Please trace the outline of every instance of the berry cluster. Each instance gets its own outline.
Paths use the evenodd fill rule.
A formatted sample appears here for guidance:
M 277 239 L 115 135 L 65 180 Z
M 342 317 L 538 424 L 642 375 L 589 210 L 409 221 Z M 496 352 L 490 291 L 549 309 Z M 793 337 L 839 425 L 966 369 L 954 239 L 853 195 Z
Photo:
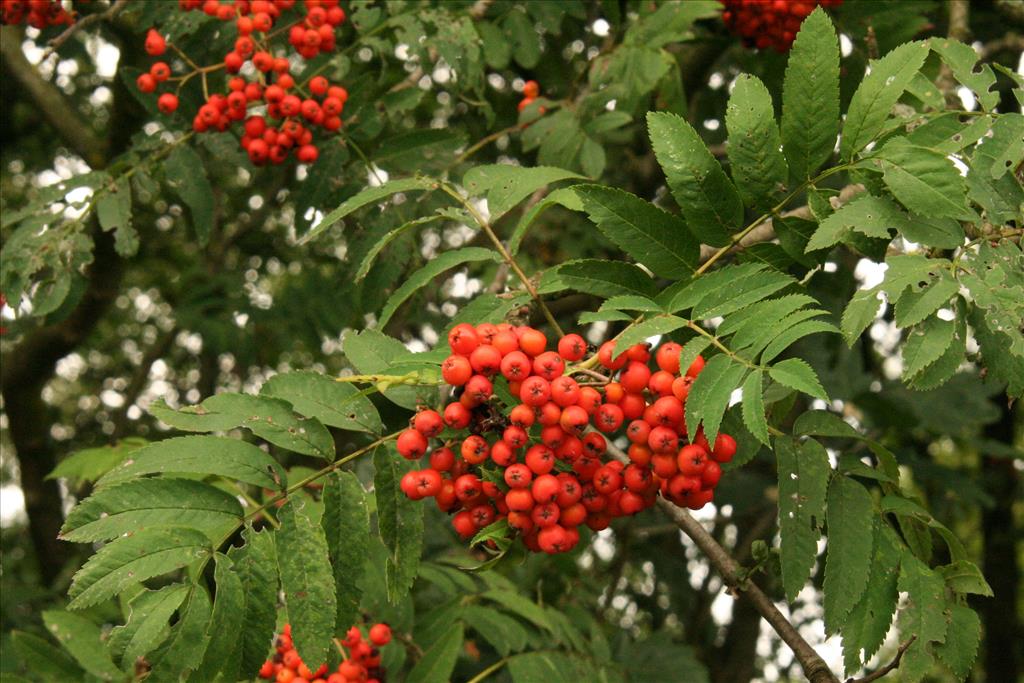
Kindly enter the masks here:
M 41 30 L 54 25 L 69 25 L 75 22 L 75 15 L 67 11 L 60 0 L 0 0 L 0 24 L 9 24 L 13 25 L 27 22 L 28 25 Z
M 304 664 L 293 645 L 290 624 L 285 625 L 282 633 L 275 641 L 276 654 L 264 663 L 259 672 L 259 677 L 279 683 L 384 683 L 385 672 L 381 665 L 381 656 L 378 648 L 387 645 L 392 637 L 390 627 L 384 623 L 377 623 L 370 627 L 367 640 L 356 625 L 350 628 L 344 639 L 338 641 L 347 654 L 335 672 L 328 675 L 328 667 L 324 663 L 314 672 Z
M 518 105 L 518 111 L 522 112 L 525 108 L 534 102 L 540 93 L 539 85 L 537 81 L 533 80 L 529 80 L 524 83 L 523 88 L 523 97 Z M 544 111 L 542 107 L 540 113 L 543 115 Z
M 207 93 L 207 75 L 222 69 L 228 74 L 226 93 L 209 94 L 192 119 L 195 132 L 226 131 L 235 121 L 244 123 L 240 144 L 255 165 L 284 163 L 293 149 L 300 163 L 315 163 L 320 151 L 313 143 L 316 128 L 330 133 L 342 128 L 341 114 L 348 97 L 346 89 L 318 75 L 299 85 L 290 73 L 294 63 L 270 42 L 285 29 L 273 30 L 280 22 L 288 22 L 288 44 L 303 58 L 310 59 L 335 47 L 337 27 L 344 22 L 346 15 L 337 0 L 251 0 L 179 0 L 179 7 L 185 11 L 198 10 L 232 24 L 237 33 L 233 48 L 218 65 L 199 67 L 186 58 L 192 70 L 175 78 L 167 62 L 157 61 L 136 82 L 141 92 L 153 94 L 163 82 L 177 82 L 176 92 L 165 92 L 158 97 L 157 106 L 166 115 L 178 109 L 180 89 L 195 76 L 201 75 Z M 151 29 L 146 37 L 145 50 L 157 58 L 165 53 L 169 43 L 159 32 Z M 247 62 L 252 64 L 252 77 L 238 75 Z M 260 109 L 250 114 L 250 108 Z
M 723 20 L 730 31 L 742 37 L 746 45 L 760 49 L 772 48 L 780 52 L 785 52 L 789 50 L 803 20 L 818 6 L 830 7 L 841 4 L 842 0 L 720 0 L 725 7 L 722 16 Z
M 680 374 L 680 344 L 664 342 L 653 356 L 657 370 L 648 365 L 653 357 L 648 344 L 638 344 L 615 357 L 615 340 L 604 343 L 596 359 L 613 377 L 571 364 L 583 360 L 588 346 L 580 335 L 570 334 L 559 340 L 556 351 L 547 350 L 547 337 L 536 329 L 505 324 L 457 325 L 448 336 L 452 354 L 442 363 L 442 377 L 454 390 L 454 399 L 440 412 L 421 409 L 397 441 L 398 452 L 411 461 L 428 454 L 429 467 L 407 473 L 400 484 L 409 499 L 433 497 L 441 510 L 453 514 L 452 525 L 466 539 L 502 518 L 519 534 L 528 549 L 550 553 L 567 552 L 578 543 L 581 523 L 596 531 L 607 528 L 612 518 L 634 514 L 654 504 L 658 493 L 678 505 L 698 509 L 711 501 L 722 472 L 720 463 L 729 462 L 737 447 L 731 436 L 720 434 L 712 447 L 700 431 L 688 440 L 684 417 L 685 402 L 692 382 L 705 365 L 701 357 Z M 629 464 L 606 458 L 607 436 L 627 436 Z M 444 442 L 431 450 L 430 439 Z

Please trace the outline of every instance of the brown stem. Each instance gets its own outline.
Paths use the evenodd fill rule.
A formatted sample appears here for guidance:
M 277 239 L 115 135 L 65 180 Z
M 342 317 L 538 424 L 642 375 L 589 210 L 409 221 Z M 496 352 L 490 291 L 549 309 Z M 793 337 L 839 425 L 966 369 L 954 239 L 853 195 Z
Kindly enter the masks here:
M 805 677 L 813 683 L 838 683 L 838 679 L 817 652 L 799 633 L 796 628 L 778 609 L 773 602 L 752 580 L 741 575 L 741 567 L 729 554 L 688 511 L 663 498 L 658 498 L 658 505 L 663 511 L 698 547 L 721 577 L 725 585 L 738 595 L 745 597 L 791 649 L 802 667 Z M 620 461 L 628 462 L 627 455 L 610 443 L 607 450 Z
M 107 10 L 89 15 L 80 19 L 75 22 L 59 35 L 55 38 L 49 41 L 48 48 L 44 53 L 41 62 L 45 61 L 51 54 L 57 50 L 73 35 L 79 31 L 95 23 L 112 19 L 127 6 L 129 0 L 116 0 Z
M 916 636 L 912 636 L 900 646 L 893 660 L 886 665 L 875 671 L 861 678 L 848 678 L 845 683 L 870 683 L 881 678 L 898 667 L 903 655 L 906 651 L 916 640 Z
M 490 224 L 477 209 L 456 190 L 447 184 L 442 184 L 442 189 L 460 203 L 474 219 L 490 240 L 504 260 L 522 282 L 524 287 L 544 314 L 551 327 L 560 337 L 565 334 L 539 294 L 531 279 L 527 276 L 501 241 L 494 232 Z
M 60 89 L 43 78 L 36 67 L 27 60 L 22 51 L 21 44 L 24 36 L 13 26 L 2 26 L 0 30 L 0 54 L 4 68 L 22 88 L 29 99 L 35 103 L 37 112 L 57 133 L 66 145 L 94 168 L 104 167 L 107 161 L 106 144 L 93 130 L 88 122 L 80 118 L 73 107 Z

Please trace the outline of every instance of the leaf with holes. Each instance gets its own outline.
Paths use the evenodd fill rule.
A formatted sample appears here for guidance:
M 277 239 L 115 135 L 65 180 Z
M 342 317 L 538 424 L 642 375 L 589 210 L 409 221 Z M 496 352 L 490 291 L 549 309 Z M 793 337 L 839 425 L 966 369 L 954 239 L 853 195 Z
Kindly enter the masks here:
M 780 552 L 783 587 L 791 603 L 806 583 L 817 554 L 817 544 L 821 537 L 825 513 L 826 494 L 830 472 L 828 456 L 821 444 L 812 439 L 801 443 L 789 437 L 780 437 L 775 440 L 775 450 L 778 462 Z
M 328 547 L 323 528 L 314 519 L 303 498 L 295 498 L 288 501 L 279 511 L 280 528 L 275 534 L 279 572 L 294 645 L 302 660 L 313 663 L 326 661 L 334 630 L 336 614 L 336 597 L 333 574 L 328 555 Z
M 977 215 L 968 207 L 966 182 L 951 160 L 941 152 L 913 145 L 904 138 L 896 138 L 885 145 L 879 153 L 885 184 L 895 197 L 911 212 L 931 218 L 948 218 L 964 220 L 977 220 Z
M 851 159 L 881 133 L 892 108 L 897 102 L 922 66 L 930 51 L 927 42 L 915 41 L 898 46 L 880 59 L 870 62 L 870 72 L 859 85 L 849 104 L 840 142 L 840 153 L 843 159 Z
M 735 81 L 726 112 L 726 125 L 728 133 L 727 149 L 732 175 L 738 190 L 746 205 L 766 211 L 777 203 L 788 180 L 788 167 L 782 151 L 782 143 L 776 122 L 771 94 L 757 77 L 744 74 Z
M 321 522 L 326 536 L 335 582 L 337 613 L 335 624 L 335 633 L 343 633 L 356 622 L 362 592 L 360 585 L 369 551 L 370 532 L 368 506 L 365 490 L 354 473 L 338 471 L 329 476 L 323 490 L 324 512 Z
M 243 511 L 236 497 L 225 491 L 197 480 L 162 477 L 138 479 L 99 489 L 72 509 L 61 530 L 61 539 L 80 543 L 114 539 L 150 527 L 165 525 L 171 520 L 175 526 L 189 527 L 203 532 L 214 542 L 241 523 Z
M 491 223 L 496 221 L 521 201 L 534 192 L 552 183 L 568 179 L 582 179 L 580 175 L 563 169 L 543 166 L 530 168 L 506 164 L 475 166 L 467 172 L 463 180 L 464 186 L 472 196 L 486 196 Z
M 100 487 L 149 474 L 199 474 L 216 475 L 261 487 L 275 489 L 285 481 L 285 474 L 279 463 L 258 447 L 240 440 L 213 436 L 189 436 L 169 439 L 153 443 L 135 452 L 126 460 L 106 474 L 98 483 Z
M 85 563 L 75 574 L 68 592 L 70 598 L 69 609 L 80 609 L 94 605 L 121 592 L 128 586 L 153 577 L 168 573 L 207 557 L 212 551 L 210 539 L 200 531 L 185 528 L 167 527 L 152 527 L 113 541 L 102 548 Z
M 826 518 L 828 541 L 823 590 L 826 634 L 835 634 L 866 589 L 870 571 L 874 544 L 873 522 L 875 515 L 871 495 L 861 484 L 846 476 L 838 475 L 833 478 L 828 489 Z
M 285 400 L 301 415 L 315 418 L 323 424 L 345 430 L 381 434 L 382 424 L 377 410 L 367 396 L 350 383 L 339 382 L 323 374 L 311 371 L 295 371 L 274 375 L 261 387 L 261 394 Z
M 423 541 L 423 507 L 408 498 L 400 489 L 400 481 L 403 475 L 412 469 L 413 465 L 397 455 L 392 446 L 376 448 L 373 458 L 375 470 L 374 483 L 379 535 L 388 551 L 385 576 L 389 601 L 393 603 L 408 592 L 416 578 Z
M 889 238 L 891 229 L 903 233 L 905 224 L 909 222 L 908 216 L 890 199 L 869 195 L 862 195 L 823 219 L 805 247 L 806 252 L 830 247 L 845 240 L 853 230 L 870 237 Z

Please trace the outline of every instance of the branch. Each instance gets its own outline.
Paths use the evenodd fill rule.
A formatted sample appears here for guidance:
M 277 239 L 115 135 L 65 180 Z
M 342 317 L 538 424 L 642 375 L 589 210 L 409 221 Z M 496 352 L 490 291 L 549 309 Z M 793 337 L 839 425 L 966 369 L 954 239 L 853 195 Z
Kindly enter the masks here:
M 177 332 L 177 327 L 173 328 L 162 334 L 145 353 L 142 360 L 125 391 L 125 404 L 113 417 L 114 430 L 111 435 L 110 439 L 115 442 L 122 436 L 129 422 L 128 413 L 148 384 L 149 374 L 151 368 L 156 361 L 163 357 L 169 348 Z
M 44 53 L 40 62 L 44 61 L 57 50 L 73 35 L 79 31 L 95 23 L 112 19 L 114 17 L 127 6 L 129 0 L 116 0 L 107 10 L 89 15 L 75 22 L 59 35 L 48 43 L 49 47 Z
M 898 667 L 903 655 L 915 641 L 917 637 L 916 634 L 900 646 L 893 660 L 885 666 L 861 678 L 856 679 L 852 677 L 848 678 L 844 683 L 868 683 L 879 679 Z
M 0 54 L 3 66 L 34 103 L 38 112 L 56 131 L 67 146 L 80 156 L 93 168 L 101 168 L 107 164 L 107 147 L 91 128 L 88 122 L 78 117 L 74 107 L 59 88 L 43 79 L 36 67 L 28 61 L 21 49 L 22 36 L 13 26 L 3 26 L 0 30 Z
M 776 236 L 772 218 L 768 217 L 743 232 L 741 237 L 731 245 L 725 248 L 726 252 L 736 252 L 753 245 L 774 240 Z M 838 197 L 833 199 L 833 208 L 838 208 L 851 200 L 866 189 L 862 184 L 850 184 L 841 189 Z M 811 218 L 810 206 L 805 205 L 782 213 L 781 217 Z M 701 245 L 700 264 L 705 264 L 723 250 Z
M 770 598 L 751 580 L 741 577 L 741 567 L 729 554 L 688 511 L 675 505 L 670 501 L 659 497 L 658 505 L 672 520 L 698 547 L 721 577 L 724 583 L 735 593 L 745 596 L 785 643 L 792 649 L 803 670 L 805 677 L 813 683 L 838 683 L 838 679 L 810 644 L 801 636 L 795 627 L 778 609 Z M 620 461 L 629 462 L 626 454 L 609 442 L 607 451 Z

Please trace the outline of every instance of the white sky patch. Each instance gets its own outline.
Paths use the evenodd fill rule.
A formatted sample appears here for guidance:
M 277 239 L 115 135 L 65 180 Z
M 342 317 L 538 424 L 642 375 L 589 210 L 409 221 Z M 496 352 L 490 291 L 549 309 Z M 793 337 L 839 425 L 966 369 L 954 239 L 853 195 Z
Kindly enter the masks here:
M 605 37 L 609 35 L 611 26 L 608 21 L 603 18 L 596 19 L 591 27 L 594 34 L 599 37 Z
M 852 54 L 853 48 L 853 44 L 850 38 L 845 34 L 840 34 L 839 38 L 841 54 L 844 58 Z

